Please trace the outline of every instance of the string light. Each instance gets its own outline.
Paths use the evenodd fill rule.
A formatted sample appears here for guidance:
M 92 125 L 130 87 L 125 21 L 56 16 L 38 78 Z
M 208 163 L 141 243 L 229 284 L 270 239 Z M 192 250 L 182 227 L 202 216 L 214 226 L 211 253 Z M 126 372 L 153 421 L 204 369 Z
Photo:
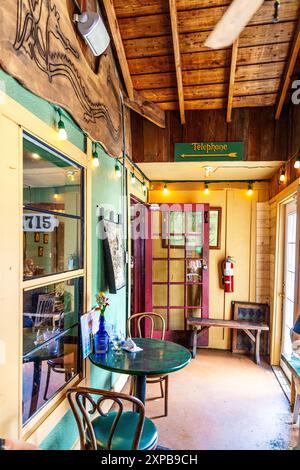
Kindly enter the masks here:
M 115 166 L 115 173 L 116 177 L 120 178 L 122 175 L 122 173 L 118 163 L 116 163 Z
M 279 180 L 281 183 L 285 182 L 286 177 L 285 168 L 282 168 Z
M 300 148 L 299 151 L 297 155 L 295 160 L 294 167 L 295 169 L 299 169 L 300 167 Z
M 253 194 L 253 183 L 249 183 L 248 186 L 247 194 L 248 196 L 252 196 Z
M 62 110 L 58 109 L 59 119 L 57 126 L 58 130 L 58 138 L 60 141 L 64 141 L 67 140 L 68 137 L 67 134 L 65 127 L 65 125 L 62 119 L 62 116 L 61 111 Z
M 164 194 L 168 194 L 168 188 L 166 182 L 164 185 L 163 192 Z
M 132 172 L 131 175 L 131 181 L 132 185 L 134 185 L 136 181 L 136 178 L 134 172 Z
M 205 191 L 203 191 L 205 195 L 208 195 L 209 193 L 209 188 L 208 183 L 205 183 L 204 190 Z
M 145 184 L 145 180 L 144 179 L 142 185 L 144 193 L 146 193 L 147 189 L 146 182 Z
M 32 158 L 36 160 L 37 160 L 41 159 L 40 155 L 36 153 L 32 153 Z
M 98 152 L 97 154 L 96 147 L 92 153 L 92 157 L 93 157 L 92 161 L 92 165 L 96 168 L 97 166 L 98 168 L 100 163 L 99 161 Z

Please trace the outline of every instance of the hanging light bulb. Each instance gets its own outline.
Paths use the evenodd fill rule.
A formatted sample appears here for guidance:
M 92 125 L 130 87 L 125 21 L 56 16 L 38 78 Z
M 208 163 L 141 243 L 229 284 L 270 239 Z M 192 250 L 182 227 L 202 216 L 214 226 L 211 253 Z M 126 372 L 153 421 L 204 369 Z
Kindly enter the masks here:
M 57 125 L 58 131 L 58 138 L 60 141 L 64 141 L 67 140 L 68 137 L 67 134 L 65 127 L 65 125 L 62 119 L 62 116 L 60 108 L 58 111 L 59 116 L 59 120 Z
M 120 167 L 118 163 L 116 163 L 115 166 L 115 173 L 116 177 L 120 178 L 122 175 L 122 173 Z
M 282 168 L 279 180 L 280 180 L 281 183 L 285 182 L 286 176 L 285 172 L 285 168 Z
M 143 184 L 142 185 L 144 193 L 146 193 L 147 189 L 146 183 L 144 179 L 143 181 Z
M 297 156 L 295 160 L 294 167 L 295 169 L 299 169 L 300 167 L 300 148 L 297 155 Z
M 134 172 L 132 172 L 131 175 L 131 183 L 134 185 L 136 181 L 136 178 Z
M 247 194 L 248 196 L 252 196 L 253 194 L 253 183 L 249 183 L 248 186 Z
M 97 152 L 95 148 L 92 154 L 92 164 L 94 168 L 99 167 L 100 162 L 99 161 L 98 153 Z
M 205 183 L 204 190 L 205 191 L 203 191 L 205 195 L 208 195 L 209 193 L 209 188 L 208 183 Z
M 166 182 L 164 185 L 163 192 L 164 194 L 168 194 L 168 188 Z

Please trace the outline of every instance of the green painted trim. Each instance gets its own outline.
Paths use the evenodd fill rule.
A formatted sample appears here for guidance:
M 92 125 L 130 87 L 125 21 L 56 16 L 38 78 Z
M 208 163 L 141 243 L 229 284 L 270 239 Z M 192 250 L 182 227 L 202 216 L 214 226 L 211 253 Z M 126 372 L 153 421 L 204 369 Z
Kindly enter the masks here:
M 75 419 L 71 411 L 68 411 L 54 428 L 50 432 L 40 445 L 41 450 L 70 450 L 75 444 L 79 437 L 79 436 Z
M 19 103 L 48 125 L 56 128 L 58 118 L 58 114 L 56 110 L 58 107 L 32 93 L 26 89 L 15 79 L 6 73 L 0 68 L 0 87 L 6 94 Z M 82 151 L 86 153 L 86 137 L 84 133 L 73 120 L 70 115 L 63 109 L 63 118 L 68 136 L 68 140 Z

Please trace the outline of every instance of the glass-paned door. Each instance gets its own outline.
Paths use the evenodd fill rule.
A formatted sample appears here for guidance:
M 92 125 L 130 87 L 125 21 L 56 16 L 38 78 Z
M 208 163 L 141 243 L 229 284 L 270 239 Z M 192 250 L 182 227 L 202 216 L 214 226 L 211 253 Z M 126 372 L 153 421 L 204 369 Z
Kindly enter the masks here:
M 164 317 L 166 325 L 166 338 L 175 341 L 186 337 L 186 321 L 188 316 L 208 318 L 208 278 L 209 256 L 209 206 L 204 204 L 161 204 L 153 206 L 150 212 L 150 231 L 151 235 L 146 244 L 146 310 L 158 313 Z M 206 345 L 208 336 L 204 337 L 199 344 Z
M 296 234 L 297 218 L 296 203 L 293 201 L 286 205 L 285 241 L 284 279 L 284 291 L 283 310 L 282 333 L 281 353 L 286 354 L 290 354 L 291 350 L 290 329 L 293 327 L 294 319 L 295 289 L 296 265 Z M 286 374 L 289 376 L 288 370 L 281 364 Z

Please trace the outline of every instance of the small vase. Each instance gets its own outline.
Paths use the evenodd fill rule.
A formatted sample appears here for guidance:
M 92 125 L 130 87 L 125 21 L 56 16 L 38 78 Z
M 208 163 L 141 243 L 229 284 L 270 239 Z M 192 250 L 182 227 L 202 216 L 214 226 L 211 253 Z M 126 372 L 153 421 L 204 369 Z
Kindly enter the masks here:
M 107 350 L 108 350 L 109 340 L 109 336 L 106 330 L 105 329 L 105 319 L 103 315 L 100 315 L 99 329 L 95 335 L 94 338 L 94 353 L 97 355 L 101 355 L 106 354 Z

